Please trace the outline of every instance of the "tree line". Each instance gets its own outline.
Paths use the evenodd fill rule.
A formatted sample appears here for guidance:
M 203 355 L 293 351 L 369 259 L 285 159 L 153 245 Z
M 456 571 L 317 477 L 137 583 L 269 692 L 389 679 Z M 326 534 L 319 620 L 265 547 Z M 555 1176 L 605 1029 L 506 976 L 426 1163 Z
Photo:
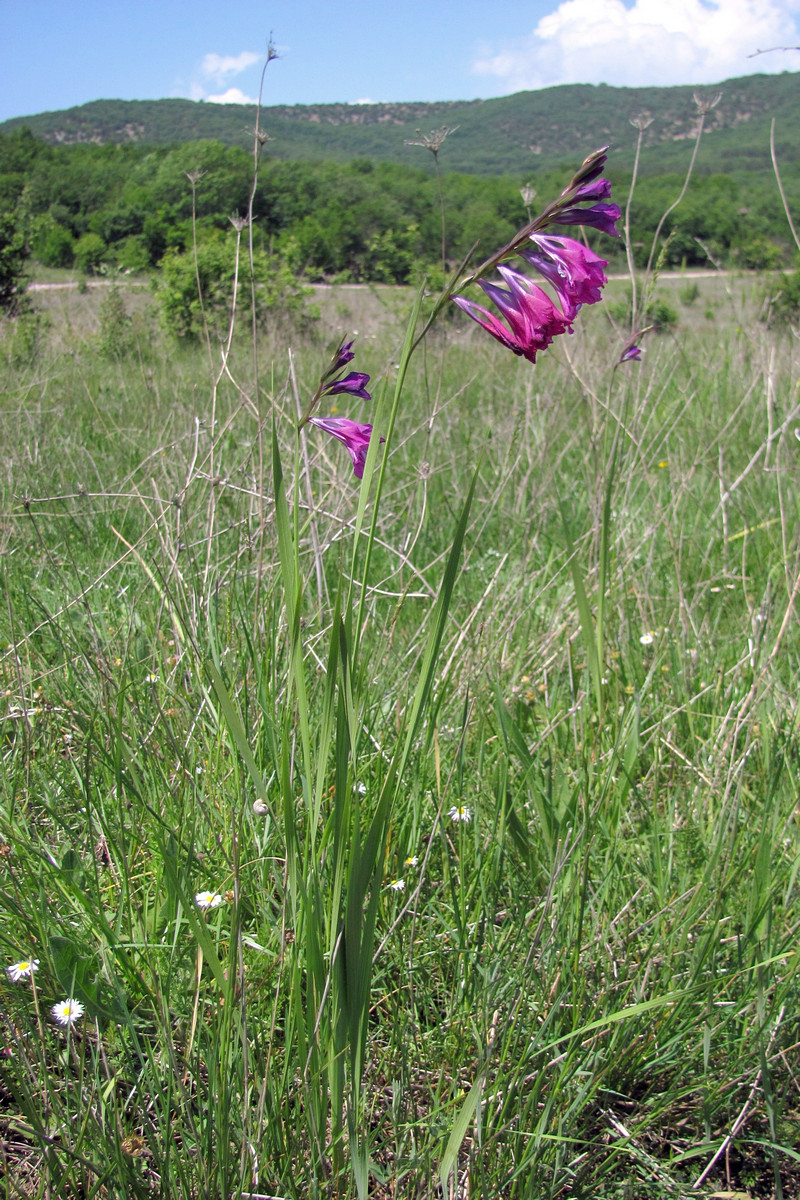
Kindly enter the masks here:
M 209 139 L 170 146 L 80 144 L 63 146 L 48 145 L 23 128 L 0 135 L 0 260 L 11 245 L 45 266 L 71 268 L 87 274 L 104 270 L 145 271 L 175 263 L 192 245 L 193 190 L 187 175 L 195 176 L 194 215 L 199 245 L 220 248 L 233 237 L 230 218 L 246 213 L 253 169 L 252 156 L 240 148 Z M 412 282 L 416 267 L 441 264 L 441 218 L 436 179 L 426 169 L 358 158 L 347 163 L 278 160 L 262 157 L 253 212 L 253 237 L 257 252 L 300 281 Z M 742 178 L 719 173 L 695 176 L 684 199 L 664 223 L 664 262 L 671 266 L 707 263 L 709 254 L 722 264 L 771 269 L 788 262 L 791 253 L 779 196 L 771 177 L 751 173 Z M 443 180 L 447 260 L 460 261 L 476 243 L 485 251 L 505 243 L 527 218 L 520 187 L 531 182 L 544 201 L 563 185 L 563 172 L 552 169 L 529 178 L 485 177 L 445 171 Z M 682 187 L 680 174 L 663 174 L 640 180 L 633 200 L 631 238 L 637 263 L 645 263 L 659 221 Z M 622 173 L 612 179 L 615 198 L 623 205 L 629 180 Z M 623 264 L 622 245 L 611 249 L 618 263 Z

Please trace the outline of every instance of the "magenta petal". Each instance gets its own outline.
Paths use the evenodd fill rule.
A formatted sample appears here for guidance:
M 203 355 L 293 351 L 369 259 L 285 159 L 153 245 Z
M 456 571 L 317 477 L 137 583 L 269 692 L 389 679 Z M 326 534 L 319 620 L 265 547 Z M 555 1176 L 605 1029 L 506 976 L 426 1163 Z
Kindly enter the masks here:
M 508 329 L 488 310 L 482 306 L 463 297 L 454 296 L 453 301 L 474 320 L 505 346 L 520 356 L 523 352 L 512 332 Z M 535 351 L 533 356 L 529 361 L 535 361 Z
M 526 276 L 508 266 L 500 266 L 499 271 L 509 286 L 508 290 L 482 280 L 478 281 L 485 294 L 494 302 L 508 322 L 508 327 L 486 309 L 462 297 L 453 297 L 455 303 L 502 344 L 529 361 L 535 362 L 536 353 L 546 348 L 556 336 L 569 328 L 569 319 L 559 311 L 544 291 Z
M 587 225 L 598 229 L 603 232 L 615 237 L 620 236 L 614 224 L 621 218 L 621 211 L 618 205 L 614 204 L 599 203 L 587 208 L 566 208 L 554 219 L 557 224 L 570 225 Z
M 311 416 L 308 422 L 329 433 L 343 444 L 349 452 L 353 461 L 354 473 L 360 480 L 363 476 L 364 466 L 373 428 L 371 424 L 360 424 L 346 418 L 331 417 L 327 418 Z M 386 439 L 381 438 L 381 443 Z
M 522 258 L 536 268 L 557 292 L 565 317 L 571 322 L 583 304 L 592 304 L 601 300 L 601 291 L 607 279 L 603 269 L 608 263 L 587 247 L 571 238 L 536 234 L 530 237 L 536 249 L 517 251 Z

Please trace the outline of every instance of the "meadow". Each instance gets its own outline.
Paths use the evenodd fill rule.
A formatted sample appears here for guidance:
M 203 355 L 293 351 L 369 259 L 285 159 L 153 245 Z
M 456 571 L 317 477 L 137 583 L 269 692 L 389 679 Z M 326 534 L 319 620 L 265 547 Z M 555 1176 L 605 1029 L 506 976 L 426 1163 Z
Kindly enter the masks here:
M 604 1200 L 800 1195 L 798 682 L 800 347 L 793 329 L 763 323 L 764 278 L 673 276 L 659 282 L 678 322 L 646 337 L 644 359 L 615 366 L 626 341 L 621 280 L 533 365 L 512 356 L 452 309 L 416 347 L 421 319 L 413 290 L 391 287 L 317 289 L 318 320 L 268 323 L 254 348 L 243 315 L 223 372 L 218 348 L 168 340 L 144 291 L 38 292 L 40 320 L 3 331 L 0 666 L 1 670 L 0 931 L 6 967 L 0 985 L 0 1176 L 5 1197 L 448 1197 Z M 359 409 L 388 439 L 372 446 L 361 488 L 345 448 L 297 421 L 340 337 L 355 334 L 356 367 L 371 374 L 372 402 Z

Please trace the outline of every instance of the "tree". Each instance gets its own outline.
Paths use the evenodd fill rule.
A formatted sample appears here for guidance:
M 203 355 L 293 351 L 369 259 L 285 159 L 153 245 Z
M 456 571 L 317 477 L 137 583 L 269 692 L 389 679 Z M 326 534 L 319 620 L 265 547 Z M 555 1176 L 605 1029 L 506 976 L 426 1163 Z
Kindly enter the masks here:
M 16 315 L 23 307 L 23 295 L 25 287 L 24 266 L 29 252 L 24 235 L 18 226 L 12 213 L 1 213 L 0 218 L 0 310 L 10 316 Z

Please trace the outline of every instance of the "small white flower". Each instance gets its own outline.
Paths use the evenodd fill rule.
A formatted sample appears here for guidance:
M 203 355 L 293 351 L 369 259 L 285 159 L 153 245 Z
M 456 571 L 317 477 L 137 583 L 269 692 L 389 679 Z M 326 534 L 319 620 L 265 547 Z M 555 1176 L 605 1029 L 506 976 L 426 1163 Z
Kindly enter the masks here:
M 155 673 L 151 673 L 145 676 L 145 682 L 148 683 L 154 684 L 158 682 L 160 677 Z
M 414 855 L 405 858 L 405 867 L 416 867 L 418 864 L 418 856 Z
M 72 1026 L 84 1013 L 84 1007 L 79 1001 L 72 999 L 67 999 L 54 1005 L 51 1011 L 53 1017 L 57 1023 L 63 1026 Z
M 7 972 L 12 982 L 18 982 L 24 979 L 31 978 L 33 974 L 38 968 L 39 960 L 22 960 L 7 967 Z
M 648 646 L 652 644 L 655 636 L 653 631 L 647 631 L 641 635 L 639 639 L 641 646 Z
M 390 881 L 387 885 L 388 889 L 398 892 L 403 892 L 405 889 L 405 882 L 402 878 L 398 878 Z
M 210 891 L 200 891 L 195 896 L 195 903 L 200 909 L 205 911 L 217 908 L 221 905 L 223 899 L 221 894 Z
M 460 822 L 469 823 L 472 817 L 471 809 L 463 805 L 451 807 L 448 814 L 452 821 L 456 823 Z
M 356 783 L 356 790 L 360 796 L 366 795 L 367 791 L 367 785 L 363 781 Z

